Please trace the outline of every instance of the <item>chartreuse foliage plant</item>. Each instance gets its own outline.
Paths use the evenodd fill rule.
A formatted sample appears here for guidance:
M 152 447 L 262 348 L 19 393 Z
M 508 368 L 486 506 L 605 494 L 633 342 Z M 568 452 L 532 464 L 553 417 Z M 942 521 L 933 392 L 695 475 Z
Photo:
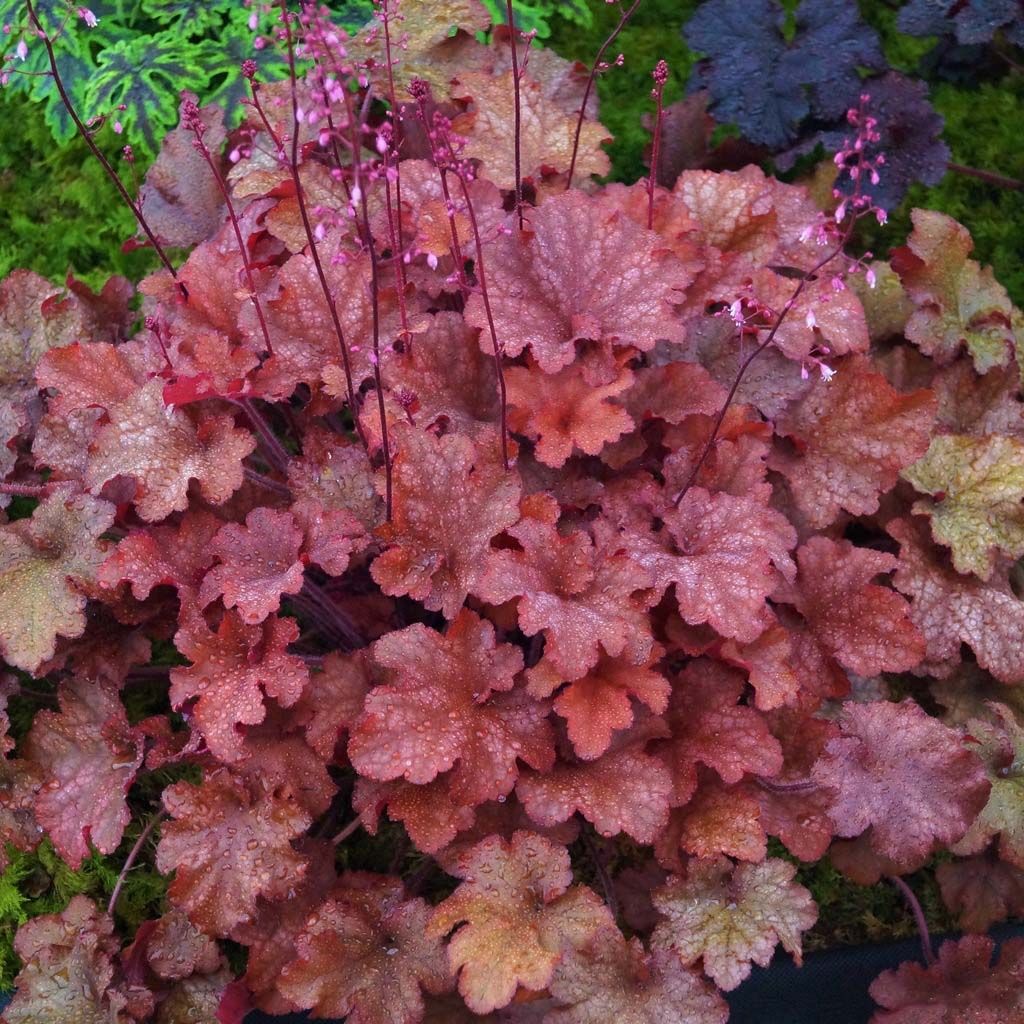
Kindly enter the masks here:
M 1017 562 L 1024 553 L 1024 429 L 1018 361 L 1023 320 L 956 220 L 922 208 L 887 261 L 848 255 L 855 227 L 884 219 L 882 127 L 865 95 L 847 110 L 829 211 L 755 167 L 606 185 L 608 137 L 590 87 L 606 58 L 578 66 L 502 28 L 476 0 L 403 0 L 350 36 L 322 7 L 261 9 L 284 80 L 268 83 L 248 56 L 238 70 L 249 94 L 239 116 L 185 96 L 139 193 L 108 167 L 160 266 L 135 286 L 119 275 L 94 288 L 15 269 L 0 282 L 0 497 L 0 630 L 2 729 L 0 922 L 13 930 L 19 974 L 4 1024 L 240 1022 L 250 1005 L 366 1024 L 513 1019 L 556 1024 L 726 1022 L 726 993 L 781 948 L 798 960 L 820 912 L 797 870 L 819 864 L 863 886 L 895 885 L 919 912 L 913 875 L 933 862 L 945 905 L 972 934 L 874 981 L 877 1023 L 1022 1019 L 1024 942 L 1005 943 L 995 964 L 986 928 L 1024 910 L 1024 613 Z M 60 37 L 39 24 L 10 42 L 60 82 Z

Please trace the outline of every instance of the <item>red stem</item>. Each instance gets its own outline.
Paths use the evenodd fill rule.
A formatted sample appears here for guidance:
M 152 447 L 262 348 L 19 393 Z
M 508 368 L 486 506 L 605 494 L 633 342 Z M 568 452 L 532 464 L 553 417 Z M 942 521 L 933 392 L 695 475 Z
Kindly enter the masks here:
M 230 192 L 208 148 L 197 131 L 195 135 L 195 145 L 210 169 L 217 183 L 225 202 L 242 262 L 250 298 L 254 306 L 264 341 L 267 354 L 273 357 L 274 353 L 260 300 L 256 289 L 246 244 L 243 238 L 233 203 L 230 196 Z
M 38 485 L 28 484 L 21 484 L 9 482 L 0 482 L 0 494 L 5 494 L 15 496 L 41 498 L 46 497 L 53 488 L 54 484 L 42 484 Z
M 363 823 L 361 814 L 359 815 L 336 835 L 331 842 L 335 846 L 339 845 L 357 831 L 361 827 Z
M 401 217 L 402 204 L 401 197 L 401 160 L 400 119 L 393 73 L 393 65 L 389 21 L 388 0 L 382 0 L 383 23 L 388 82 L 388 96 L 391 109 L 391 119 L 396 157 L 395 168 L 395 200 L 398 213 L 397 224 L 397 249 L 392 238 L 393 252 L 397 254 L 404 252 L 404 246 Z M 397 274 L 400 279 L 400 307 L 403 329 L 408 335 L 404 298 L 406 282 L 404 265 L 399 257 Z M 391 227 L 390 182 L 388 182 L 387 194 L 389 231 Z
M 177 272 L 141 212 L 141 207 L 132 200 L 119 175 L 96 145 L 89 132 L 81 121 L 65 88 L 58 69 L 51 39 L 42 26 L 33 7 L 32 0 L 25 0 L 29 16 L 46 49 L 52 76 L 63 104 L 81 136 L 93 154 L 101 164 L 123 200 L 127 204 L 166 270 L 170 273 L 186 302 L 189 297 L 187 286 L 177 278 Z
M 984 182 L 1000 187 L 1016 190 L 1024 188 L 1024 181 L 1005 176 L 992 172 L 957 163 L 949 162 L 946 167 L 950 171 L 975 178 Z
M 254 401 L 248 398 L 226 399 L 243 410 L 262 442 L 261 450 L 271 467 L 281 472 L 285 472 L 290 459 L 288 453 L 276 436 L 265 418 L 256 407 Z
M 509 28 L 514 91 L 514 162 L 515 184 L 515 204 L 520 230 L 524 227 L 521 169 L 521 95 L 516 36 L 513 8 L 513 0 L 506 0 L 508 24 Z
M 131 849 L 118 877 L 108 903 L 107 914 L 112 915 L 115 909 L 118 898 L 128 873 L 133 865 L 146 841 L 159 823 L 167 817 L 167 811 L 161 810 L 151 818 Z
M 620 16 L 619 23 L 604 42 L 598 52 L 591 68 L 581 104 L 575 130 L 572 154 L 566 187 L 566 192 L 571 188 L 578 152 L 579 142 L 587 104 L 601 63 L 606 52 L 628 22 L 639 5 L 640 0 L 634 0 L 630 7 Z
M 923 957 L 927 966 L 932 966 L 936 961 L 931 941 L 930 934 L 925 916 L 920 903 L 910 886 L 901 878 L 897 876 L 890 876 L 890 880 L 900 891 L 913 914 L 920 937 Z
M 663 115 L 663 100 L 664 82 L 656 80 L 656 85 L 654 91 L 656 102 L 656 116 L 653 131 L 650 170 L 648 181 L 648 207 L 647 226 L 648 230 L 653 230 L 654 206 L 654 200 L 661 140 Z
M 475 272 L 478 278 L 492 344 L 500 398 L 501 446 L 504 470 L 509 470 L 509 462 L 507 436 L 507 395 L 502 363 L 502 352 L 497 336 L 489 299 L 481 239 L 474 209 L 466 182 L 462 175 L 457 173 L 456 177 L 460 184 L 468 212 L 474 237 L 476 256 Z

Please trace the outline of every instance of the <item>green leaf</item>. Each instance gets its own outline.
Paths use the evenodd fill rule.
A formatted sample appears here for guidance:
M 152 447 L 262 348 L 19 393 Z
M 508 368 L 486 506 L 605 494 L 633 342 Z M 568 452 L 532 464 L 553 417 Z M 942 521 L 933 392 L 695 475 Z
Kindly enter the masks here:
M 240 12 L 247 20 L 249 11 L 233 0 L 143 0 L 141 7 L 146 15 L 162 26 L 172 27 L 186 36 L 201 36 L 216 32 L 222 27 L 226 16 L 235 11 Z
M 536 31 L 538 39 L 545 39 L 551 34 L 550 19 L 556 16 L 578 25 L 589 28 L 593 21 L 591 10 L 584 0 L 513 0 L 513 13 L 517 27 L 523 32 Z M 481 0 L 490 13 L 495 24 L 507 24 L 507 4 L 502 0 Z
M 85 108 L 89 117 L 104 113 L 115 117 L 125 125 L 126 135 L 134 144 L 141 139 L 149 149 L 155 149 L 162 135 L 177 123 L 178 96 L 182 90 L 203 91 L 209 73 L 201 69 L 212 66 L 218 49 L 213 42 L 191 43 L 182 40 L 176 31 L 170 30 L 154 36 L 138 36 L 120 41 L 100 53 L 97 70 L 87 89 Z M 117 111 L 122 103 L 126 109 Z
M 226 123 L 232 127 L 240 122 L 244 113 L 241 101 L 249 96 L 248 84 L 239 71 L 244 59 L 253 59 L 257 62 L 259 80 L 263 82 L 277 81 L 287 76 L 288 70 L 287 60 L 277 50 L 268 48 L 258 51 L 253 48 L 253 34 L 247 25 L 248 11 L 238 7 L 218 37 L 216 49 L 205 64 L 209 77 L 208 85 L 200 94 L 201 104 L 219 104 L 226 113 Z

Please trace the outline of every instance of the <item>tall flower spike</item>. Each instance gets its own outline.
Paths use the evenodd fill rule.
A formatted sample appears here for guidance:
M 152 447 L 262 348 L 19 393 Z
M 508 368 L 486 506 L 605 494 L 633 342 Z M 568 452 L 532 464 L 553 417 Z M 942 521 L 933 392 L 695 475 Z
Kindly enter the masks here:
M 208 166 L 224 199 L 228 214 L 235 236 L 246 279 L 247 289 L 255 310 L 268 356 L 274 354 L 261 303 L 256 289 L 247 247 L 242 235 L 234 205 L 228 188 L 209 148 L 203 140 L 207 127 L 193 98 L 186 96 L 181 102 L 181 123 L 183 128 L 193 134 L 194 138 L 193 144 Z
M 289 20 L 285 17 L 285 39 L 291 89 L 292 119 L 292 135 L 290 155 L 288 164 L 294 187 L 298 207 L 319 283 L 325 299 L 338 343 L 345 375 L 347 400 L 358 432 L 365 446 L 366 442 L 358 419 L 350 356 L 334 298 L 327 282 L 310 219 L 298 170 L 298 151 L 299 115 L 296 84 L 294 51 Z M 253 103 L 277 151 L 283 152 L 282 142 L 273 130 L 260 102 L 258 92 L 259 86 L 255 79 L 255 73 L 250 74 L 246 65 L 256 63 L 247 60 L 243 65 L 243 73 L 249 81 Z
M 633 0 L 632 4 L 623 12 L 618 23 L 599 49 L 591 68 L 580 106 L 574 137 L 572 156 L 566 182 L 566 191 L 571 188 L 578 152 L 580 137 L 588 101 L 593 88 L 598 72 L 608 67 L 603 62 L 604 55 L 626 25 L 640 4 L 640 0 Z M 623 61 L 623 55 L 619 54 L 615 62 L 619 66 Z
M 668 79 L 669 69 L 666 61 L 662 59 L 658 61 L 652 75 L 655 84 L 651 94 L 656 102 L 656 112 L 652 138 L 652 148 L 650 162 L 650 171 L 648 179 L 648 207 L 647 226 L 650 231 L 653 227 L 654 198 L 663 121 L 663 97 L 664 87 Z
M 455 254 L 460 268 L 460 280 L 465 281 L 463 265 L 454 218 L 454 210 L 446 180 L 447 171 L 453 173 L 460 185 L 474 238 L 476 257 L 474 269 L 478 279 L 494 356 L 500 403 L 502 461 L 505 469 L 509 469 L 507 413 L 507 394 L 502 359 L 503 351 L 498 339 L 488 291 L 481 236 L 467 181 L 467 172 L 456 158 L 445 124 L 436 117 L 433 132 L 428 123 L 425 104 L 429 96 L 429 86 L 421 80 L 414 80 L 409 87 L 410 93 L 416 99 L 421 119 L 428 133 L 434 158 L 441 178 Z
M 378 17 L 381 23 L 385 42 L 385 56 L 387 65 L 388 99 L 390 106 L 390 146 L 382 153 L 385 163 L 385 184 L 390 238 L 392 253 L 398 287 L 401 320 L 406 344 L 410 344 L 411 336 L 409 332 L 405 302 L 406 276 L 403 259 L 404 247 L 401 214 L 402 208 L 400 114 L 394 80 L 394 66 L 390 25 L 392 18 L 396 16 L 390 6 L 393 1 L 397 7 L 398 0 L 379 0 Z M 392 147 L 396 157 L 393 167 L 397 217 L 393 217 L 390 188 L 391 184 L 389 155 Z
M 362 118 L 356 116 L 351 95 L 348 90 L 343 90 L 344 103 L 352 135 L 351 143 L 353 158 L 352 164 L 354 179 L 352 194 L 353 208 L 358 200 L 360 209 L 356 214 L 356 223 L 362 242 L 370 257 L 371 272 L 372 326 L 372 363 L 381 432 L 381 446 L 384 460 L 386 521 L 391 522 L 393 507 L 393 473 L 381 368 L 380 337 L 379 270 L 377 253 L 369 218 L 367 196 L 367 189 L 363 184 L 359 158 Z M 282 0 L 283 9 L 287 0 Z M 363 218 L 360 224 L 359 212 Z
M 859 108 L 849 110 L 847 116 L 850 124 L 858 128 L 853 140 L 847 139 L 835 162 L 848 173 L 855 187 L 852 196 L 843 198 L 836 212 L 836 224 L 827 226 L 834 234 L 845 219 L 847 224 L 826 254 L 801 276 L 794 290 L 778 314 L 763 341 L 757 343 L 741 364 L 709 436 L 684 485 L 673 500 L 677 506 L 696 481 L 698 474 L 715 446 L 722 424 L 746 372 L 754 360 L 771 345 L 783 323 L 810 281 L 814 280 L 818 271 L 842 254 L 859 219 L 873 212 L 880 223 L 885 223 L 885 211 L 873 205 L 869 192 L 864 187 L 865 179 L 873 181 L 870 171 L 877 168 L 884 158 L 869 160 L 865 151 L 866 143 L 878 140 L 877 121 L 866 113 L 870 97 L 866 92 L 860 96 Z M 826 381 L 834 374 L 827 366 L 821 373 Z M 835 280 L 841 290 L 845 285 L 838 276 Z

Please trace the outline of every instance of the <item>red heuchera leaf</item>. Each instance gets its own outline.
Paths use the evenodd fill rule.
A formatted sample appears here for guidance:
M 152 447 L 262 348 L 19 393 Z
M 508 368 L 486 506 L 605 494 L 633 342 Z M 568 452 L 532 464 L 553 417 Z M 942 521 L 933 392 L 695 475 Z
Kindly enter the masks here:
M 1004 288 L 996 282 L 990 269 L 968 259 L 973 243 L 967 230 L 952 218 L 936 211 L 914 209 L 911 214 L 914 228 L 906 246 L 896 250 L 891 261 L 915 307 L 905 328 L 906 337 L 940 364 L 952 362 L 962 346 L 966 346 L 979 373 L 1008 363 L 1014 346 L 1011 304 Z
M 544 373 L 555 373 L 575 360 L 575 342 L 582 338 L 607 346 L 630 346 L 648 352 L 658 340 L 681 341 L 683 328 L 672 310 L 692 276 L 653 232 L 646 231 L 621 214 L 603 209 L 594 199 L 576 190 L 551 197 L 530 214 L 528 234 L 503 235 L 492 244 L 488 261 L 489 297 L 500 341 L 507 355 L 517 356 L 528 346 Z M 464 313 L 468 323 L 481 329 L 481 345 L 487 344 L 487 322 L 481 296 L 473 293 Z
M 215 936 L 227 936 L 236 926 L 252 920 L 260 896 L 273 901 L 287 899 L 307 869 L 307 859 L 291 847 L 291 840 L 302 834 L 311 823 L 311 815 L 294 804 L 271 794 L 255 798 L 242 782 L 221 769 L 197 786 L 184 782 L 175 783 L 163 791 L 163 805 L 174 820 L 164 823 L 156 857 L 157 868 L 163 873 L 176 872 L 168 892 L 173 904 L 182 908 L 202 931 Z
M 382 783 L 364 777 L 357 780 L 352 799 L 353 810 L 358 813 L 368 834 L 378 834 L 378 818 L 385 807 L 391 821 L 401 821 L 416 848 L 425 853 L 433 855 L 449 846 L 458 834 L 472 827 L 475 819 L 475 811 L 473 807 L 455 800 L 451 794 L 452 773 L 445 773 L 429 783 L 418 785 L 400 779 Z
M 323 759 L 308 745 L 302 736 L 290 731 L 292 724 L 290 714 L 273 706 L 264 723 L 248 730 L 245 739 L 243 759 L 232 764 L 232 770 L 258 790 L 289 797 L 315 818 L 328 809 L 337 790 Z
M 1024 730 L 1011 709 L 1003 704 L 990 703 L 988 707 L 995 717 L 994 722 L 974 718 L 967 724 L 968 746 L 983 759 L 991 785 L 988 801 L 966 833 L 952 848 L 957 854 L 969 854 L 981 852 L 995 836 L 999 837 L 998 856 L 1024 871 L 1024 787 L 1021 780 L 1024 763 Z
M 793 881 L 797 867 L 774 857 L 759 864 L 733 864 L 723 856 L 712 859 L 690 861 L 685 878 L 673 877 L 652 895 L 656 909 L 665 920 L 658 924 L 651 941 L 655 947 L 674 951 L 688 966 L 702 958 L 704 972 L 726 991 L 732 991 L 751 974 L 751 962 L 767 967 L 779 942 L 791 954 L 798 965 L 802 964 L 801 933 L 812 927 L 817 919 L 817 909 L 808 890 Z
M 987 800 L 990 787 L 979 758 L 965 747 L 960 734 L 932 718 L 910 700 L 897 704 L 878 702 L 860 705 L 847 701 L 839 722 L 843 735 L 828 742 L 824 756 L 814 765 L 812 779 L 836 791 L 830 814 L 839 835 L 852 838 L 871 826 L 871 849 L 899 864 L 925 857 L 937 842 L 953 843 L 961 838 Z
M 195 927 L 184 913 L 176 909 L 172 909 L 155 922 L 146 945 L 146 960 L 150 967 L 162 978 L 170 980 L 180 980 L 194 973 L 211 974 L 221 966 L 222 960 L 217 943 Z
M 100 568 L 97 576 L 101 585 L 112 588 L 128 580 L 135 598 L 142 601 L 149 597 L 155 586 L 170 585 L 177 589 L 183 603 L 195 604 L 202 581 L 213 560 L 212 541 L 223 522 L 209 512 L 201 509 L 187 511 L 176 526 L 161 525 L 131 532 L 117 546 Z
M 30 518 L 0 526 L 0 650 L 8 664 L 33 673 L 55 653 L 57 636 L 80 637 L 86 627 L 84 588 L 93 582 L 109 545 L 99 538 L 114 523 L 114 506 L 85 495 L 71 495 L 69 488 L 62 488 L 40 502 Z
M 223 503 L 243 484 L 242 460 L 255 449 L 256 441 L 249 431 L 236 427 L 232 415 L 200 413 L 193 420 L 191 412 L 170 409 L 164 405 L 160 380 L 152 380 L 135 393 L 133 400 L 114 411 L 108 410 L 109 422 L 98 430 L 84 481 L 90 489 L 97 489 L 116 476 L 131 476 L 136 482 L 135 508 L 142 519 L 153 522 L 166 518 L 171 512 L 184 510 L 188 503 L 187 489 L 192 478 L 198 481 L 202 496 L 214 505 Z
M 479 344 L 477 331 L 467 325 L 459 314 L 442 310 L 428 318 L 425 328 L 401 354 L 392 352 L 384 362 L 383 376 L 391 401 L 401 397 L 405 407 L 400 413 L 418 427 L 428 429 L 436 425 L 444 425 L 448 431 L 475 438 L 488 436 L 499 419 L 498 389 L 493 352 L 485 353 Z M 374 422 L 375 416 L 364 416 L 364 422 L 375 442 L 379 444 L 379 423 Z M 406 180 L 403 175 L 403 198 L 406 194 Z M 432 177 L 436 180 L 436 170 L 431 168 Z
M 191 1024 L 195 1021 L 211 1020 L 221 1024 L 241 1024 L 250 1007 L 244 993 L 240 992 L 229 971 L 225 969 L 212 974 L 191 976 L 175 984 L 159 1005 L 157 1018 L 161 1024 Z
M 295 620 L 272 617 L 259 625 L 247 625 L 233 612 L 226 612 L 214 633 L 199 615 L 190 615 L 174 639 L 178 650 L 193 662 L 190 667 L 172 669 L 170 696 L 173 705 L 177 708 L 197 697 L 192 713 L 196 723 L 212 753 L 222 761 L 236 761 L 243 756 L 240 725 L 252 725 L 263 721 L 265 714 L 263 694 L 273 697 L 283 706 L 289 707 L 297 701 L 307 681 L 308 672 L 301 658 L 286 653 L 286 646 L 298 639 L 299 629 Z
M 365 651 L 357 651 L 350 655 L 334 652 L 329 653 L 325 658 L 320 672 L 312 674 L 293 712 L 296 721 L 303 725 L 306 741 L 325 763 L 332 760 L 337 744 L 343 733 L 351 727 L 363 709 L 365 698 L 373 683 L 370 666 Z
M 524 774 L 517 784 L 516 793 L 531 819 L 539 825 L 550 827 L 568 820 L 576 811 L 593 824 L 597 832 L 609 838 L 623 831 L 641 843 L 651 843 L 667 823 L 672 782 L 668 771 L 658 759 L 642 751 L 641 744 L 628 744 L 617 750 L 613 749 L 596 760 L 577 765 L 559 764 L 548 772 Z
M 782 515 L 748 498 L 740 498 L 724 493 L 711 493 L 699 487 L 691 487 L 677 507 L 664 513 L 664 521 L 674 543 L 675 552 L 652 553 L 649 559 L 641 555 L 641 563 L 650 563 L 662 588 L 674 582 L 680 615 L 691 625 L 707 623 L 724 636 L 746 642 L 753 641 L 764 629 L 765 601 L 777 578 L 775 570 L 790 578 L 795 570 L 789 554 L 796 542 L 796 531 Z
M 457 434 L 436 438 L 429 433 L 411 428 L 397 432 L 398 452 L 394 461 L 394 513 L 392 521 L 377 530 L 387 549 L 374 561 L 371 572 L 386 594 L 410 596 L 453 620 L 470 592 L 477 587 L 491 539 L 517 520 L 520 486 L 515 476 L 502 469 L 495 442 L 480 446 Z
M 3 1019 L 8 1024 L 55 1024 L 59 1022 L 80 1022 L 87 1024 L 127 1024 L 133 1019 L 124 1009 L 126 998 L 112 987 L 115 973 L 112 961 L 120 946 L 110 916 L 100 913 L 92 900 L 83 895 L 75 895 L 62 913 L 39 916 L 23 925 L 14 940 L 14 948 L 24 965 L 16 978 L 14 999 L 4 1012 Z
M 236 426 L 232 415 L 170 408 L 163 403 L 163 378 L 149 376 L 161 366 L 135 343 L 114 347 L 106 344 L 78 345 L 56 350 L 40 363 L 36 375 L 40 386 L 58 388 L 60 397 L 50 400 L 50 412 L 66 413 L 96 405 L 106 409 L 106 422 L 97 428 L 89 446 L 84 481 L 88 488 L 95 491 L 117 476 L 132 477 L 136 486 L 134 502 L 140 517 L 153 523 L 187 507 L 190 480 L 197 479 L 204 499 L 216 504 L 224 503 L 242 484 L 242 459 L 253 451 L 257 442 L 250 432 Z
M 654 417 L 671 424 L 678 424 L 695 415 L 717 415 L 724 403 L 726 391 L 712 379 L 707 370 L 697 363 L 675 362 L 659 366 L 644 367 L 634 373 L 632 385 L 620 401 L 636 423 Z
M 785 759 L 782 772 L 772 780 L 758 779 L 751 789 L 761 808 L 761 821 L 766 832 L 779 838 L 791 853 L 805 861 L 817 861 L 828 850 L 834 829 L 828 815 L 833 796 L 831 790 L 808 781 L 811 769 L 829 741 L 839 735 L 838 727 L 832 722 L 799 712 L 783 709 L 768 717 L 774 734 L 781 742 Z
M 994 925 L 1007 919 L 1024 915 L 1024 871 L 989 855 L 984 855 L 940 864 L 936 869 L 936 878 L 946 907 L 959 917 L 958 926 L 965 931 L 985 933 Z
M 624 659 L 602 656 L 597 665 L 581 678 L 570 683 L 560 691 L 554 702 L 554 710 L 566 720 L 568 736 L 578 756 L 588 761 L 597 758 L 610 747 L 613 732 L 631 725 L 634 717 L 630 697 L 635 698 L 656 713 L 662 713 L 666 708 L 671 687 L 665 676 L 645 665 L 634 665 Z M 547 696 L 561 685 L 560 674 L 544 661 L 530 671 L 530 693 Z
M 770 466 L 786 475 L 796 502 L 809 524 L 817 528 L 828 526 L 843 509 L 857 516 L 873 513 L 879 508 L 879 496 L 896 485 L 900 471 L 926 452 L 936 410 L 934 394 L 926 389 L 903 395 L 891 387 L 884 376 L 872 370 L 868 359 L 859 357 L 838 363 L 834 380 L 817 382 L 804 396 L 785 410 L 776 422 L 776 433 L 789 438 L 794 449 L 781 448 L 772 455 Z
M 702 763 L 714 769 L 726 783 L 737 783 L 747 772 L 769 776 L 777 775 L 783 764 L 782 748 L 770 731 L 764 716 L 755 709 L 737 704 L 746 684 L 740 673 L 706 659 L 700 659 L 687 665 L 673 686 L 667 718 L 673 738 L 663 755 L 673 774 L 673 806 L 680 806 L 689 800 L 697 787 L 697 764 Z
M 323 904 L 313 912 L 295 942 L 295 958 L 285 968 L 278 982 L 279 991 L 300 1008 L 313 1010 L 318 1017 L 344 1017 L 349 1024 L 417 1024 L 424 1014 L 421 987 L 437 995 L 454 986 L 442 942 L 426 930 L 431 910 L 423 899 L 405 899 L 402 881 L 385 876 L 350 871 L 342 876 Z
M 739 644 L 734 641 L 726 641 L 719 650 L 719 655 L 725 662 L 743 669 L 748 673 L 748 679 L 755 692 L 755 705 L 759 710 L 767 711 L 793 703 L 799 694 L 802 681 L 800 674 L 795 671 L 792 658 L 793 646 L 790 634 L 784 627 L 777 623 L 767 628 L 756 640 L 746 644 Z
M 673 951 L 656 950 L 647 954 L 638 938 L 626 941 L 616 927 L 600 930 L 581 950 L 569 950 L 557 968 L 549 989 L 558 1002 L 569 1008 L 552 1011 L 544 1019 L 551 1024 L 661 1024 L 668 1021 L 696 1024 L 726 1024 L 729 1009 L 719 995 L 711 990 L 696 973 L 684 966 Z
M 650 603 L 632 595 L 653 585 L 652 576 L 627 556 L 616 551 L 599 552 L 586 534 L 577 532 L 564 536 L 554 528 L 559 514 L 555 501 L 539 494 L 523 501 L 523 519 L 507 531 L 523 549 L 491 551 L 487 573 L 474 592 L 484 599 L 498 605 L 519 596 L 517 607 L 520 628 L 528 635 L 545 634 L 545 659 L 568 680 L 578 679 L 598 663 L 601 651 L 643 665 L 654 647 L 646 607 Z
M 796 361 L 805 359 L 824 342 L 830 353 L 837 356 L 867 351 L 870 343 L 863 307 L 853 290 L 845 289 L 837 293 L 832 286 L 829 273 L 825 271 L 811 277 L 792 307 L 791 312 L 778 328 L 773 344 L 789 358 Z M 745 286 L 754 299 L 779 313 L 792 298 L 795 289 L 791 279 L 762 266 L 753 272 L 750 285 Z M 715 292 L 726 302 L 737 293 L 719 287 Z M 813 313 L 813 326 L 809 321 Z
M 774 598 L 792 603 L 806 620 L 816 641 L 845 667 L 863 676 L 872 676 L 884 671 L 898 672 L 915 668 L 925 655 L 925 640 L 911 620 L 909 604 L 892 590 L 871 582 L 877 575 L 890 572 L 898 563 L 890 554 L 853 546 L 849 541 L 834 541 L 824 537 L 813 537 L 797 551 L 798 577 L 792 584 L 782 584 Z
M 741 785 L 725 786 L 706 769 L 699 773 L 699 784 L 696 794 L 686 806 L 672 811 L 667 829 L 658 840 L 655 847 L 659 862 L 666 868 L 678 872 L 683 870 L 679 852 L 680 848 L 693 856 L 708 858 L 721 854 L 749 862 L 760 862 L 766 857 L 767 837 L 761 819 L 759 803 Z
M 334 865 L 336 849 L 327 842 L 303 838 L 295 846 L 308 862 L 308 868 L 302 876 L 295 880 L 288 897 L 283 900 L 258 899 L 256 914 L 232 931 L 231 939 L 248 947 L 247 969 L 243 977 L 246 991 L 254 994 L 257 1005 L 267 1013 L 284 1013 L 296 1008 L 279 994 L 275 988 L 285 966 L 295 958 L 295 940 L 305 927 L 311 913 L 320 906 L 338 879 Z
M 1024 633 L 1024 604 L 1011 589 L 1005 570 L 996 574 L 987 582 L 957 573 L 930 542 L 926 528 L 918 520 L 904 519 L 889 522 L 887 530 L 901 544 L 898 568 L 893 581 L 899 591 L 911 598 L 910 618 L 925 637 L 927 661 L 933 663 L 959 663 L 961 642 L 972 648 L 979 664 L 1001 681 L 1010 684 L 1024 682 L 1024 649 L 1019 640 Z
M 199 602 L 204 606 L 221 595 L 227 608 L 236 608 L 242 621 L 251 625 L 258 624 L 279 608 L 281 595 L 298 593 L 303 584 L 303 566 L 298 556 L 303 537 L 291 514 L 260 507 L 247 514 L 245 525 L 230 523 L 222 527 L 210 544 L 210 551 L 221 562 L 206 574 L 200 589 Z
M 131 818 L 125 797 L 143 758 L 142 736 L 130 729 L 124 709 L 114 689 L 75 678 L 60 687 L 60 712 L 45 710 L 37 712 L 25 746 L 25 757 L 38 766 L 42 785 L 34 805 L 38 822 L 47 830 L 60 856 L 76 869 L 90 853 L 90 843 L 104 855 L 115 851 Z
M 870 986 L 871 997 L 884 1009 L 872 1016 L 872 1024 L 929 1024 L 933 1021 L 951 1024 L 1015 1024 L 1024 1018 L 1024 940 L 1015 938 L 1003 942 L 996 962 L 992 963 L 995 944 L 991 938 L 971 935 L 957 941 L 945 941 L 939 949 L 937 962 L 927 968 L 913 962 L 904 963 L 898 969 L 884 972 Z
M 509 368 L 504 372 L 509 406 L 509 428 L 537 441 L 535 453 L 538 460 L 548 466 L 561 467 L 577 449 L 589 455 L 598 455 L 606 444 L 613 442 L 633 427 L 633 421 L 625 410 L 609 401 L 629 388 L 633 380 L 632 372 L 622 366 L 612 381 L 595 387 L 586 379 L 582 363 L 576 362 L 552 374 L 542 374 L 533 366 Z
M 515 832 L 510 842 L 492 835 L 461 856 L 448 870 L 463 880 L 455 892 L 435 909 L 427 931 L 441 937 L 460 924 L 447 945 L 450 964 L 459 977 L 459 991 L 472 1011 L 483 1014 L 510 1003 L 519 985 L 534 992 L 548 987 L 564 946 L 580 947 L 601 928 L 612 924 L 610 912 L 591 890 L 582 886 L 570 886 L 572 875 L 566 849 L 530 832 Z
M 443 635 L 418 624 L 385 636 L 374 645 L 373 658 L 378 665 L 391 670 L 389 682 L 368 693 L 363 714 L 353 728 L 348 746 L 349 757 L 361 775 L 383 781 L 402 778 L 417 784 L 431 783 L 439 774 L 457 766 L 451 782 L 460 803 L 476 804 L 508 794 L 516 782 L 518 757 L 540 770 L 550 769 L 554 754 L 546 703 L 494 697 L 512 690 L 515 675 L 522 669 L 522 652 L 507 644 L 496 645 L 492 625 L 465 609 Z

